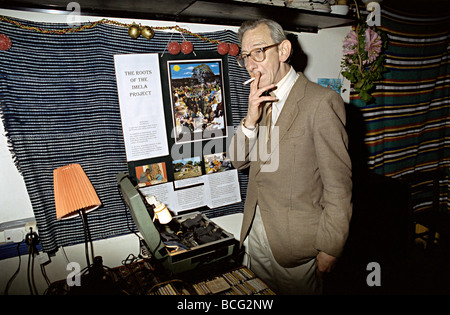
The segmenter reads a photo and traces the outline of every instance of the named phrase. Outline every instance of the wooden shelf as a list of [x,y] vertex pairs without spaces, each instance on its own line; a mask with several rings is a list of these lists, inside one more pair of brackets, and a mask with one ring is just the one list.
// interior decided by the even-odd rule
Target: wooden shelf
[[[229,0],[159,0],[135,1],[111,0],[107,1],[99,0],[77,0],[81,8],[81,14],[84,15],[155,20],[161,20],[179,22],[237,26],[247,19],[268,18],[277,20],[287,30],[301,32],[316,32],[321,29],[351,25],[356,23],[356,17],[346,16],[307,10]],[[23,0],[0,0],[0,8],[62,14],[68,14],[72,12],[66,10],[68,0]]]

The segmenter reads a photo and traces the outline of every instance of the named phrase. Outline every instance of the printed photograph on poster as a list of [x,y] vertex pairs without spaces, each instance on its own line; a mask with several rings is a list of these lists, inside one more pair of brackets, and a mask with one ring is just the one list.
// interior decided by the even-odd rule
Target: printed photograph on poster
[[194,60],[168,60],[167,64],[171,109],[173,121],[175,143],[183,143],[200,140],[205,140],[226,137],[227,117],[224,93],[224,84],[222,59],[198,59]]
[[157,163],[146,165],[139,166],[135,168],[136,173],[136,177],[139,181],[139,186],[146,186],[159,184],[167,182],[167,175],[166,166],[164,162],[160,162],[162,163]]
[[190,157],[192,158],[187,158],[179,160],[175,160],[171,163],[173,163],[174,173],[174,177],[175,181],[180,180],[196,177],[202,175],[201,164],[201,158],[199,157]]
[[208,174],[220,172],[232,169],[233,168],[230,159],[226,157],[226,152],[221,152],[223,153],[216,153],[212,154],[204,155],[204,165],[206,174]]

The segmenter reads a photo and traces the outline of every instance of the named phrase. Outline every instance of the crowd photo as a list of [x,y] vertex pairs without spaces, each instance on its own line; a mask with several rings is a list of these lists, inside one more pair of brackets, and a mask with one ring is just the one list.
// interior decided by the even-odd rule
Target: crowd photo
[[176,134],[176,139],[178,142],[189,141],[193,139],[195,133],[203,133],[204,131],[221,130],[225,131],[226,123],[221,75],[219,70],[212,70],[216,68],[220,69],[220,65],[217,61],[212,63],[177,63],[171,66],[171,91],[173,111],[173,116]]

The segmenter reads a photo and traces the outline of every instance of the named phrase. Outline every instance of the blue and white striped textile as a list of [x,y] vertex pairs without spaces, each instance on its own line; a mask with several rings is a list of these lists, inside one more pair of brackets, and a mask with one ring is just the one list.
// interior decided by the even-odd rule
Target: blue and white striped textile
[[[68,28],[67,24],[33,22],[17,19],[11,19],[24,25],[36,27],[38,31],[23,28],[13,24],[0,21],[0,33],[7,35],[12,41],[11,49],[0,52],[0,108],[10,148],[17,167],[23,176],[37,222],[43,250],[47,252],[56,251],[59,247],[84,242],[83,223],[78,219],[56,221],[53,190],[53,169],[72,163],[80,163],[96,190],[103,206],[87,215],[92,239],[96,240],[130,233],[135,227],[117,187],[116,174],[127,169],[113,58],[114,54],[157,53],[167,52],[166,46],[171,39],[181,43],[184,38],[192,42],[196,51],[215,51],[218,45],[192,36],[175,32],[156,31],[151,41],[142,37],[131,39],[125,26],[100,24],[79,32],[62,34],[47,34],[38,30],[52,30]],[[247,109],[248,91],[241,83],[249,77],[244,70],[238,67],[233,57],[229,56],[229,79],[233,125],[237,126]],[[209,218],[243,211],[243,202],[205,211]],[[237,34],[229,30],[200,34],[210,39],[232,43],[237,43]],[[246,174],[240,172],[239,177],[243,201],[247,184]]]

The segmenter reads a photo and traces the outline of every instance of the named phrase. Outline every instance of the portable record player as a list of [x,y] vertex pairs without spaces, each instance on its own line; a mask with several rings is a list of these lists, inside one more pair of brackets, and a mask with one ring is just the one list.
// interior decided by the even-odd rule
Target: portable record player
[[145,198],[141,193],[132,183],[130,179],[125,173],[121,172],[116,176],[122,196],[128,207],[134,221],[149,250],[153,255],[155,259],[159,260],[166,269],[175,274],[193,269],[200,265],[210,264],[228,257],[232,255],[236,242],[234,236],[230,233],[224,230],[200,212],[193,212],[180,215],[174,216],[170,222],[166,224],[159,224],[154,221],[155,215],[153,207],[146,202]]

